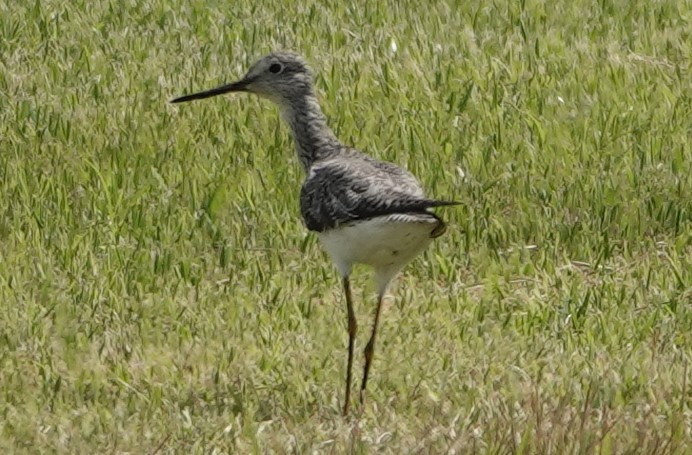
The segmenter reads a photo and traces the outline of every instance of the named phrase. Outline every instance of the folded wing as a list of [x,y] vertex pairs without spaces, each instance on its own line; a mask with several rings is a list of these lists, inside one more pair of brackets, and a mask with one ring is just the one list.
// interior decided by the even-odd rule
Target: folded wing
[[363,156],[348,160],[335,160],[316,164],[312,169],[302,188],[300,197],[301,213],[309,230],[321,232],[355,221],[369,219],[384,215],[427,212],[428,208],[457,204],[457,202],[435,200],[424,197],[423,192],[415,178],[408,172],[390,163],[377,161]]

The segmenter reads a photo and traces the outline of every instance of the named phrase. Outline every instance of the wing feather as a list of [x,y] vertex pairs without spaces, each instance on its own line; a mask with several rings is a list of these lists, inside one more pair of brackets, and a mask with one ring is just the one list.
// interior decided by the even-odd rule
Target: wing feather
[[364,155],[354,155],[346,159],[331,160],[313,165],[302,188],[300,198],[301,212],[308,230],[320,232],[351,222],[391,214],[425,212],[430,208],[447,205],[453,205],[458,203],[425,198],[417,180],[408,172],[390,163],[378,161]]

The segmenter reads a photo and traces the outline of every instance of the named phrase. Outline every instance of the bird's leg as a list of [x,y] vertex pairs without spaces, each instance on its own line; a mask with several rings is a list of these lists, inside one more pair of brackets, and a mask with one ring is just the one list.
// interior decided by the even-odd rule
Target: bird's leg
[[348,415],[350,400],[350,395],[352,375],[352,370],[354,346],[357,328],[357,324],[353,306],[349,277],[345,276],[343,279],[343,284],[346,297],[348,320],[348,332],[349,336],[348,353],[346,384],[345,401],[343,411],[344,416]]
[[360,392],[360,401],[363,405],[364,397],[364,393],[366,389],[369,371],[372,361],[374,350],[379,319],[381,311],[381,308],[385,293],[383,289],[378,295],[378,299],[371,336],[364,350],[365,359],[364,376],[363,374],[362,384]]

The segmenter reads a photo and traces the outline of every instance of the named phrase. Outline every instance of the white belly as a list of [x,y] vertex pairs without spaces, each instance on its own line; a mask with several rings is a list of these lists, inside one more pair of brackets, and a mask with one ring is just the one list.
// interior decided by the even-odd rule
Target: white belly
[[413,215],[397,214],[375,218],[330,230],[319,234],[319,238],[326,250],[334,260],[342,275],[346,275],[350,272],[352,265],[357,263],[369,265],[377,269],[390,270],[395,273],[419,254],[429,245],[432,239],[431,234],[440,224],[439,220],[430,215],[420,214]]

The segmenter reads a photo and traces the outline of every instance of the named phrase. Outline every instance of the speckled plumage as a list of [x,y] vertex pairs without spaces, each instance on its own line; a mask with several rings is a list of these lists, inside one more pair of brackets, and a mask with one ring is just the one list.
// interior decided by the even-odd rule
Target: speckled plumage
[[334,261],[343,279],[347,305],[349,335],[346,396],[343,412],[347,415],[349,406],[352,363],[356,328],[349,278],[353,264],[360,263],[374,267],[378,293],[378,300],[372,334],[365,350],[365,365],[361,391],[362,402],[374,350],[376,334],[383,297],[392,278],[409,262],[424,250],[432,240],[445,232],[445,224],[440,217],[430,211],[431,208],[457,204],[426,197],[418,181],[407,171],[391,163],[377,160],[339,142],[328,125],[314,92],[312,71],[300,56],[291,52],[275,52],[264,57],[252,66],[242,80],[207,91],[176,98],[173,103],[206,98],[224,93],[243,91],[253,93],[270,100],[278,106],[283,118],[292,130],[298,157],[306,175],[300,194],[300,212],[308,229],[317,233],[323,245]]
[[341,144],[328,126],[312,87],[306,80],[312,78],[312,72],[300,56],[294,53],[276,52],[264,58],[278,61],[285,65],[284,74],[298,76],[291,86],[290,93],[278,91],[267,97],[279,105],[282,116],[293,132],[299,159],[306,173],[306,179],[302,187],[300,201],[301,213],[308,229],[318,232],[336,228],[346,223],[397,213],[425,213],[431,208],[455,203],[426,198],[418,181],[407,171],[391,163],[376,160],[353,148]]
[[400,168],[376,161],[352,149],[344,148],[336,157],[313,163],[302,187],[300,199],[301,213],[308,229],[319,232],[337,228],[345,224],[397,213],[414,213],[432,216],[427,209],[439,206],[448,205],[452,203],[426,198],[416,180],[411,175]]

